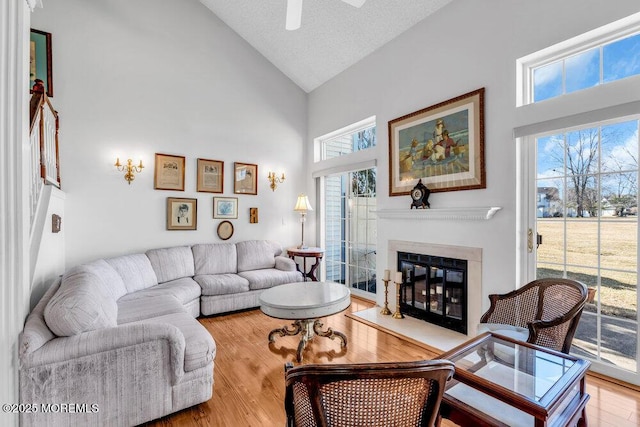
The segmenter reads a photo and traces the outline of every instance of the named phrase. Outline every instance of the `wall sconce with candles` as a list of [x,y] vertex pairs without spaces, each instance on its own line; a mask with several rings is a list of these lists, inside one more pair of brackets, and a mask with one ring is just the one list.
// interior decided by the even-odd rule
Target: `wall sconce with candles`
[[298,249],[306,249],[309,247],[304,244],[304,224],[306,220],[306,215],[307,211],[313,211],[309,201],[308,196],[304,194],[300,194],[297,199],[296,204],[294,208],[294,211],[298,212],[302,215],[300,219],[302,227],[302,234],[301,245],[298,246]]
[[128,159],[126,165],[121,165],[118,157],[114,165],[118,171],[123,172],[121,171],[126,171],[124,178],[128,183],[130,185],[135,178],[134,172],[136,173],[140,173],[144,167],[141,159],[139,165],[135,166],[133,164],[132,159]]
[[270,183],[270,187],[274,192],[277,187],[277,184],[283,183],[285,179],[285,176],[284,171],[281,175],[281,177],[276,176],[276,172],[269,172],[268,175],[268,179]]

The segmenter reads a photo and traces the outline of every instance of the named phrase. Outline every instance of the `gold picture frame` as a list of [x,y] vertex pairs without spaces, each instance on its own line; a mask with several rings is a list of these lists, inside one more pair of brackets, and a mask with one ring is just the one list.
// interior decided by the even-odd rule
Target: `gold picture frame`
[[193,198],[175,198],[167,197],[167,230],[197,230],[197,199]]
[[154,183],[154,189],[161,190],[167,190],[184,191],[185,185],[185,157],[183,156],[155,153],[155,160]]
[[223,193],[224,181],[224,161],[197,158],[197,192]]
[[484,87],[457,97],[398,118],[388,122],[389,146],[389,196],[408,195],[419,180],[432,192],[454,191],[486,188],[484,148]]
[[257,195],[257,184],[258,166],[254,164],[235,162],[234,165],[234,194],[242,194]]

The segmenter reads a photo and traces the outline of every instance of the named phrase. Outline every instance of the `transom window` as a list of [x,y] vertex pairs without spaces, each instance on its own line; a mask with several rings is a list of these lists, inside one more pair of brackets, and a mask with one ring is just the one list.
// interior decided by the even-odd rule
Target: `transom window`
[[573,92],[613,81],[640,74],[640,33],[617,41],[599,46],[548,64],[533,68],[533,102],[537,102],[564,94]]
[[535,103],[567,94],[631,77],[640,75],[640,18],[636,14],[609,26],[605,26],[550,47],[518,60],[519,80],[522,84],[523,92],[516,105]]

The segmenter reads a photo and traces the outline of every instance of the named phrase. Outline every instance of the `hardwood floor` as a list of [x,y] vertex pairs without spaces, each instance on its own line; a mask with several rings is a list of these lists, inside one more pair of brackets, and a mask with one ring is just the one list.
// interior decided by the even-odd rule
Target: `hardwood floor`
[[[286,325],[286,321],[270,318],[256,310],[200,319],[201,323],[208,329],[216,341],[218,349],[215,364],[213,397],[207,402],[146,424],[150,426],[228,426],[232,427],[251,426],[283,426],[285,422],[283,405],[284,395],[284,364],[290,361],[294,362],[299,336],[277,338],[274,344],[268,346],[267,337],[269,330]],[[339,342],[317,336],[308,346],[303,354],[305,363],[363,363],[393,361],[405,361],[435,358],[436,354],[414,343],[408,342],[346,317],[345,313],[359,311],[373,306],[368,302],[353,297],[351,307],[344,312],[324,319],[324,327],[331,327],[346,334],[348,341],[347,350],[341,351]],[[640,392],[589,375],[586,388],[591,396],[587,406],[589,427],[623,427],[640,425]],[[448,427],[456,425],[445,420],[441,425]]]

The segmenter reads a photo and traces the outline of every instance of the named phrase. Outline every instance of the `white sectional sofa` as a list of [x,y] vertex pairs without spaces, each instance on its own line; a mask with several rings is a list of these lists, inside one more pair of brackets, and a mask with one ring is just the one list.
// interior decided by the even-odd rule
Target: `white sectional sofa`
[[[209,332],[194,318],[259,306],[258,299],[262,290],[280,284],[301,281],[302,277],[293,261],[283,256],[280,246],[276,242],[255,240],[230,244],[205,244],[150,250],[143,254],[134,254],[96,261],[72,268],[53,284],[27,318],[20,340],[20,399],[22,404],[34,405],[39,410],[22,413],[20,422],[25,426],[126,426],[139,424],[208,400],[212,395],[215,342]],[[47,404],[54,410],[65,405],[63,410],[43,412]]]

